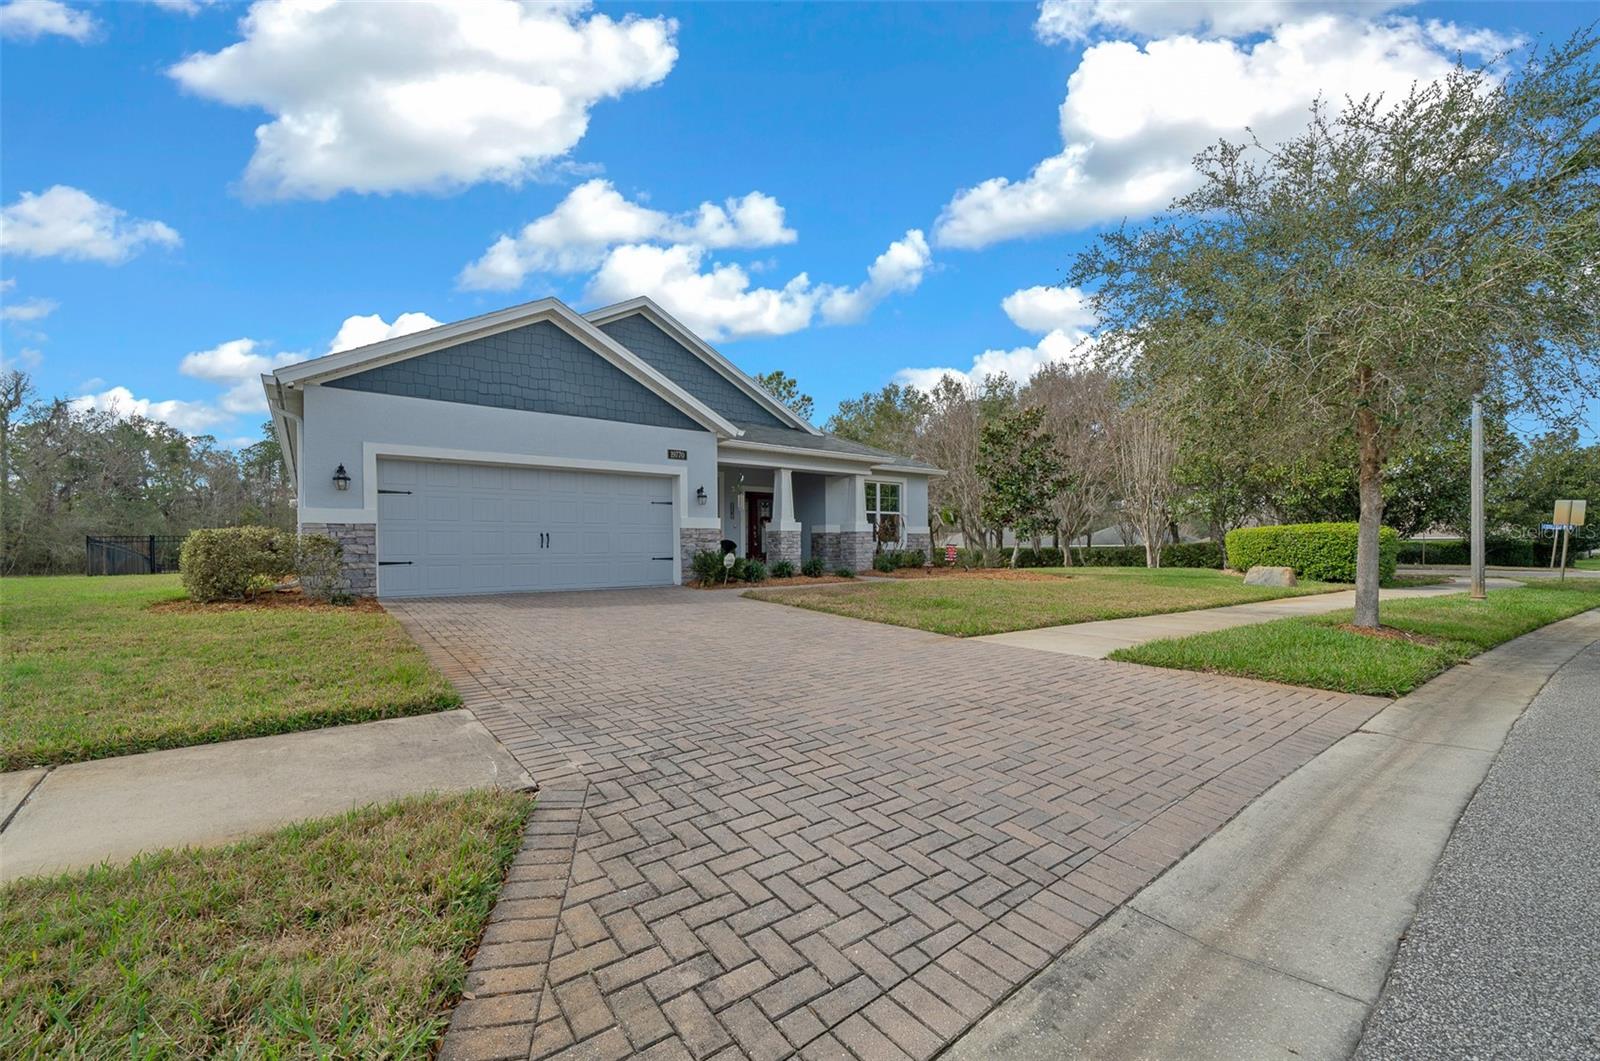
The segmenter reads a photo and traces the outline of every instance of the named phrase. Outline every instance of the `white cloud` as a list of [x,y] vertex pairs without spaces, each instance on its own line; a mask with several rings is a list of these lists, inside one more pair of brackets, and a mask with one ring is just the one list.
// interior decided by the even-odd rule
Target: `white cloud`
[[751,288],[749,274],[735,263],[713,263],[707,271],[701,271],[707,249],[686,243],[671,246],[627,245],[612,250],[589,284],[588,298],[601,304],[645,295],[654,299],[696,333],[711,341],[737,337],[782,335],[805,328],[811,323],[818,296],[806,273],[799,273],[782,288]]
[[45,36],[62,36],[81,43],[93,39],[98,29],[98,24],[90,14],[70,7],[56,0],[12,0],[0,6],[0,37],[18,41],[34,41]]
[[928,243],[922,230],[909,230],[902,239],[893,242],[869,267],[867,282],[854,288],[832,289],[821,303],[821,316],[826,323],[853,323],[865,317],[870,310],[890,294],[908,292],[917,288],[932,260]]
[[269,356],[258,351],[260,344],[254,339],[242,338],[224,342],[208,350],[187,354],[179,364],[179,372],[186,376],[228,386],[219,400],[221,409],[228,415],[265,412],[266,408],[264,391],[259,377],[272,369],[304,360],[306,355],[295,353],[281,353]]
[[386,323],[378,313],[364,316],[354,315],[346,318],[328,349],[329,354],[440,326],[440,322],[423,312],[409,312],[398,315],[392,324]]
[[979,385],[987,376],[1003,374],[1018,382],[1025,382],[1044,365],[1053,363],[1088,364],[1091,359],[1087,338],[1083,333],[1053,331],[1042,337],[1034,346],[1022,346],[1007,350],[989,349],[974,357],[969,368],[959,369],[951,367],[907,368],[895,373],[895,382],[929,390],[944,376],[964,377]]
[[1371,16],[1409,5],[1417,0],[1194,0],[1045,0],[1040,5],[1034,31],[1046,43],[1085,41],[1097,31],[1151,38],[1185,33],[1203,36],[1241,36],[1266,30],[1284,23],[1323,13],[1342,13],[1359,16]]
[[551,212],[527,224],[516,236],[501,236],[479,259],[462,270],[458,282],[463,289],[510,290],[519,287],[530,272],[575,273],[597,268],[614,246],[652,241],[693,244],[709,248],[760,247],[794,242],[796,233],[784,225],[784,208],[773,198],[757,191],[719,204],[704,201],[695,211],[674,215],[647,208],[622,196],[608,180],[595,179],[576,186]]
[[29,370],[37,369],[43,360],[42,352],[35,348],[25,347],[15,354],[7,356],[0,352],[0,363],[7,369],[19,367]]
[[1015,325],[1026,331],[1040,333],[1065,329],[1083,330],[1094,324],[1094,314],[1081,290],[1073,287],[1051,286],[1035,286],[1015,291],[1002,300],[1002,308]]
[[106,411],[122,417],[138,416],[165,422],[177,430],[189,433],[200,433],[231,418],[233,414],[223,411],[208,403],[177,400],[156,401],[137,397],[126,387],[116,386],[103,391],[74,398],[69,404],[76,409]]
[[1375,93],[1401,98],[1416,81],[1436,79],[1450,70],[1453,56],[1440,49],[1449,29],[1398,17],[1374,25],[1326,13],[1280,26],[1269,36],[1252,44],[1178,36],[1138,45],[1118,40],[1088,47],[1072,76],[1058,115],[1063,148],[1019,181],[999,176],[957,193],[942,211],[934,232],[940,245],[977,248],[1002,240],[1074,229],[1121,217],[1149,215],[1195,185],[1192,156],[1222,137],[1238,139],[1249,126],[1265,143],[1277,142],[1305,128],[1309,104],[1318,93],[1333,101]]
[[245,191],[257,196],[326,199],[344,191],[379,193],[452,189],[482,181],[520,182],[569,152],[586,133],[590,108],[600,101],[657,84],[677,61],[674,19],[590,14],[585,3],[540,4],[498,0],[471,3],[437,0],[392,4],[291,0],[282,4],[254,3],[240,23],[241,40],[217,52],[189,55],[169,71],[183,86],[200,95],[236,106],[264,108],[273,118],[256,129],[256,147],[245,173]]
[[16,201],[0,210],[0,250],[24,257],[56,257],[116,264],[124,262],[150,245],[178,246],[182,241],[177,232],[163,222],[129,218],[125,211],[97,200],[77,188],[58,184],[38,194],[23,192]]
[[43,319],[58,308],[58,303],[53,300],[37,297],[33,297],[17,302],[12,302],[0,308],[0,319],[9,322],[31,322]]
[[1016,325],[1026,331],[1043,334],[1036,344],[1008,349],[987,349],[973,358],[971,365],[965,369],[950,367],[905,368],[895,374],[894,381],[929,391],[945,376],[963,377],[978,385],[988,376],[1003,374],[1018,382],[1025,382],[1046,364],[1062,363],[1084,366],[1092,361],[1092,340],[1085,329],[1094,321],[1080,291],[1074,288],[1036,286],[1016,291],[1002,300],[1002,308]]
[[154,6],[173,13],[191,16],[198,14],[204,7],[211,6],[222,1],[220,0],[145,0]]
[[614,302],[643,295],[651,297],[698,334],[711,341],[787,334],[810,326],[819,316],[824,323],[846,323],[858,320],[887,295],[912,290],[918,285],[929,262],[928,242],[919,230],[910,230],[875,260],[864,283],[855,288],[813,283],[804,271],[779,288],[751,286],[750,274],[738,263],[706,262],[707,248],[696,244],[655,245],[634,243],[611,250],[589,284],[587,297],[594,302]]
[[[136,397],[123,385],[104,389],[105,381],[96,377],[79,385],[87,393],[73,400],[74,406],[114,411],[122,416],[138,415],[161,420],[184,432],[198,433],[239,416],[265,413],[267,406],[260,376],[280,367],[306,360],[308,355],[301,352],[265,353],[262,342],[249,338],[238,338],[183,356],[177,368],[182,375],[224,387],[215,401],[153,400]],[[384,322],[380,315],[347,316],[326,352],[331,353],[436,326],[438,322],[425,313],[413,312],[398,315],[392,324]]]

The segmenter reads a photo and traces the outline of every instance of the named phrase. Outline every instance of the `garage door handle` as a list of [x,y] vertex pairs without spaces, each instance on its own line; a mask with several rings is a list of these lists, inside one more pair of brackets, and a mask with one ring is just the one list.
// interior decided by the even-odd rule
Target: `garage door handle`
[[654,505],[671,505],[674,503],[669,500],[662,501],[660,500],[650,502]]
[[379,561],[377,566],[408,566],[412,564],[412,561]]
[[669,561],[675,558],[668,556],[658,556],[651,559],[659,561],[664,560]]
[[379,494],[396,494],[409,495],[413,492],[409,490],[400,490],[379,488],[377,492]]

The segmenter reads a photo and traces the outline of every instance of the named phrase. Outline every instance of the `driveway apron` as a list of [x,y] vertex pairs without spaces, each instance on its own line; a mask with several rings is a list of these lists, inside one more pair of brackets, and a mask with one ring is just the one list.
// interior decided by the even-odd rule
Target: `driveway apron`
[[460,689],[469,707],[541,784],[540,799],[444,1042],[443,1057],[930,1057],[1264,790],[1361,724],[1388,701],[964,641],[707,592],[667,589],[405,601],[389,606]]

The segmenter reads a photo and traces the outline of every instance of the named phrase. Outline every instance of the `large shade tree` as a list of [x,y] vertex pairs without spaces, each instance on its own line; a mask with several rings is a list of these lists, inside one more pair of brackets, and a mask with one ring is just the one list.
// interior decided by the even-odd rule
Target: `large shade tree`
[[1092,289],[1104,354],[1180,393],[1207,394],[1219,388],[1258,391],[1284,450],[1348,444],[1355,455],[1360,510],[1355,623],[1378,626],[1378,547],[1386,459],[1460,417],[1475,391],[1557,422],[1579,416],[1583,400],[1600,394],[1600,85],[1592,33],[1530,57],[1517,72],[1459,67],[1440,81],[1415,86],[1404,99],[1369,98],[1314,106],[1306,131],[1280,144],[1220,144],[1196,158],[1202,185],[1149,225],[1108,233],[1076,261],[1067,282]]

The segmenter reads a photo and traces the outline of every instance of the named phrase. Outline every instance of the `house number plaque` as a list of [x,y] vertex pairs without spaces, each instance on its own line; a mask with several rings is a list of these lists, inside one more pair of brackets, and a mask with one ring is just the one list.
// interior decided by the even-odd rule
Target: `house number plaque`
[[680,449],[667,449],[667,458],[673,460],[687,460],[687,454],[686,450]]

